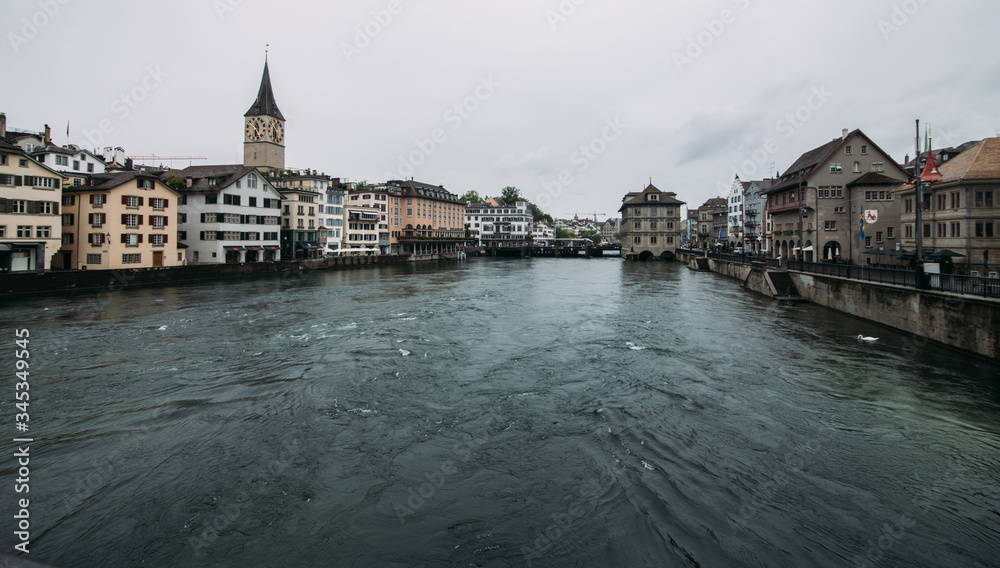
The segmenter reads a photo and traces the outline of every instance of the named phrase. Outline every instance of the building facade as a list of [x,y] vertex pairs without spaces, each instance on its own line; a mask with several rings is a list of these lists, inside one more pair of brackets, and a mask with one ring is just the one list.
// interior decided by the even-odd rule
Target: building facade
[[62,267],[72,269],[119,269],[181,266],[185,264],[185,250],[178,247],[177,228],[179,193],[161,181],[154,173],[131,171],[100,174],[89,177],[85,185],[64,187],[62,215],[64,238],[59,252]]
[[851,184],[871,172],[902,182],[908,179],[906,171],[875,144],[869,137],[859,130],[849,132],[845,129],[840,137],[802,154],[790,168],[762,193],[766,200],[767,213],[772,216],[772,241],[769,248],[771,256],[787,258],[802,258],[807,261],[850,261],[856,264],[864,263],[864,250],[856,250],[850,245],[851,237],[862,214],[860,201],[855,202]]
[[1000,275],[1000,138],[988,138],[978,142],[937,168],[943,179],[930,183],[930,192],[923,197],[922,228],[916,229],[915,193],[913,184],[902,185],[893,192],[902,202],[901,222],[903,227],[902,245],[911,251],[916,247],[916,230],[922,230],[922,247],[925,254],[946,249],[961,254],[951,260],[954,270],[985,277]]
[[623,199],[623,204],[619,211],[622,216],[622,257],[629,260],[648,260],[653,259],[674,260],[676,248],[681,247],[681,207],[685,203],[677,199],[675,193],[662,191],[651,184],[643,191],[628,193]]
[[[61,191],[67,179],[56,171],[30,158],[21,147],[5,138],[5,117],[0,114],[0,272],[27,271],[41,272],[53,268],[53,259],[62,244]],[[56,261],[57,266],[62,267],[60,262]]]
[[472,237],[479,246],[504,248],[515,247],[531,244],[534,227],[533,213],[528,206],[527,202],[518,202],[514,204],[509,204],[493,199],[483,203],[470,203],[466,205],[464,213],[464,223],[469,225]]
[[263,171],[276,170],[283,170],[285,166],[284,126],[286,121],[276,105],[269,75],[268,65],[266,60],[258,93],[254,102],[244,116],[244,166],[257,168]]
[[[459,196],[446,190],[443,186],[438,186],[412,181],[391,180],[386,184],[392,187],[394,192],[398,191],[400,235],[394,239],[399,246],[399,254],[411,255],[414,259],[439,257],[456,253],[461,248],[467,246],[474,241],[465,237],[466,203],[460,200]],[[527,232],[531,230],[529,225]]]
[[160,178],[180,192],[180,205],[178,209],[178,239],[188,247],[187,256],[189,262],[203,264],[260,262],[281,260],[279,235],[281,220],[280,208],[282,196],[258,168],[235,165],[216,166],[194,166],[161,174]]

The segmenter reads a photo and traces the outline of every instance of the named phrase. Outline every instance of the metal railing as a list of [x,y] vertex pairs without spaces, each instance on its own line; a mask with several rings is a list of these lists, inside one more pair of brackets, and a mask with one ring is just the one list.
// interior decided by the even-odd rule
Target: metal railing
[[864,281],[915,287],[917,286],[917,273],[912,270],[889,269],[836,263],[818,263],[789,260],[786,265],[789,270],[793,270]]

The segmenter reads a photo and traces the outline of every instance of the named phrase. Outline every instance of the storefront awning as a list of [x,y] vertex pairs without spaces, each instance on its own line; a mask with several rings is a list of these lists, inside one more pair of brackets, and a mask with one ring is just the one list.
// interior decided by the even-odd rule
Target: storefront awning
[[240,251],[247,250],[243,248],[245,247],[240,246],[224,246],[224,249],[228,251]]
[[267,245],[263,247],[264,249],[273,251],[280,250],[280,247],[278,246]]
[[322,248],[317,242],[307,241],[304,241],[296,243],[299,248],[310,250],[320,249]]
[[249,251],[257,251],[262,250],[262,247],[258,246],[246,246],[245,249]]
[[12,248],[9,244],[0,243],[0,252],[8,252],[12,250]]

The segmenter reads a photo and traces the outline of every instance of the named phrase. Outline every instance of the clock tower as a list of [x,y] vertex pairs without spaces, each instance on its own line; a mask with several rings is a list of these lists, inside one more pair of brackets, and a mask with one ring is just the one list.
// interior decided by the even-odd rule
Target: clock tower
[[284,169],[284,119],[275,102],[270,80],[266,57],[263,74],[258,94],[253,104],[245,114],[244,151],[244,165],[248,167],[257,167],[263,170],[273,169],[280,170]]

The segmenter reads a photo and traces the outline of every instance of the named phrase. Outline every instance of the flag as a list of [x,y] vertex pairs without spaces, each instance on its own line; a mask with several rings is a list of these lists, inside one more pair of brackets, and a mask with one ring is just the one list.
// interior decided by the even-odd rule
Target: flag
[[863,242],[865,238],[864,229],[865,231],[865,220],[863,212],[859,220],[859,233],[861,241]]

